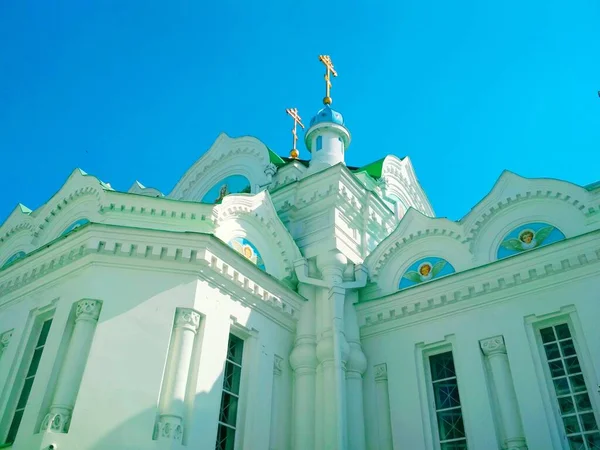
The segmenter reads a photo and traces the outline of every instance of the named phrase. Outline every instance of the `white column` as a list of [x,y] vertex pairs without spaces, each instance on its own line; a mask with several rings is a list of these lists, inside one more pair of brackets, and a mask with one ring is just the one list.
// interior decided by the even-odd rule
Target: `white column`
[[379,450],[392,450],[393,448],[392,432],[390,414],[390,406],[388,384],[387,365],[385,363],[374,366],[375,376],[374,374],[376,390],[377,410],[377,417]]
[[270,450],[283,450],[282,446],[278,446],[280,431],[280,412],[279,407],[280,403],[280,399],[282,367],[282,359],[280,356],[274,355],[273,366],[273,377],[271,401],[271,410],[270,433],[270,442],[269,446]]
[[504,443],[505,448],[512,450],[522,450],[527,449],[526,441],[524,435],[520,414],[506,350],[506,347],[502,336],[491,337],[480,341],[480,346],[489,363],[491,370],[491,377],[498,401],[498,407],[500,414],[500,425],[503,429],[505,438]]
[[62,364],[56,384],[50,410],[42,422],[41,431],[49,431],[59,433],[67,433],[70,425],[71,417],[87,360],[101,308],[102,302],[98,300],[83,299],[76,303],[75,323]]
[[299,284],[299,293],[309,300],[302,307],[297,325],[295,345],[290,355],[290,364],[294,372],[293,401],[293,436],[292,449],[297,450],[315,450],[315,410],[316,388],[316,370],[317,366],[315,328],[315,293],[313,287],[303,284]]
[[159,405],[159,418],[155,428],[155,439],[166,439],[181,442],[183,434],[183,419],[185,411],[185,396],[195,338],[200,322],[200,315],[196,310],[185,308],[176,308],[175,321],[165,374],[165,379],[161,393]]
[[[348,450],[366,450],[363,396],[363,375],[367,367],[367,360],[360,343],[360,337],[357,317],[353,302],[348,298],[345,305],[345,315],[344,319],[346,340],[349,346],[349,353],[348,360],[346,364],[346,407],[348,439]],[[354,292],[348,295],[357,301],[357,294]]]

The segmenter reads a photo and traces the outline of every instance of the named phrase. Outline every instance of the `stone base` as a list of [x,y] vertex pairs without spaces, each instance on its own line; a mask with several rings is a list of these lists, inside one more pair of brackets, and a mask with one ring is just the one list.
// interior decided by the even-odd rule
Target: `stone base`
[[523,438],[515,438],[511,439],[506,439],[504,443],[504,448],[507,450],[528,450],[525,439]]

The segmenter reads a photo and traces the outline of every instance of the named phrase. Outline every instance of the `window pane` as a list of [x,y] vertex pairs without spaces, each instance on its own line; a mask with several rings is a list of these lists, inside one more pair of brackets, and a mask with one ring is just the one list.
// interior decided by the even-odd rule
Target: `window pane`
[[578,411],[586,411],[591,409],[591,403],[589,397],[587,393],[583,393],[576,396],[575,397],[575,401],[577,408]]
[[16,437],[19,426],[22,419],[23,413],[24,411],[21,410],[16,412],[11,423],[11,425],[6,439],[6,443],[13,443]]
[[559,360],[561,359],[549,362],[549,365],[552,378],[560,377],[565,375],[565,372],[562,360]]
[[43,323],[42,328],[36,347],[40,346],[45,344],[50,328],[52,321],[53,320],[48,320]]
[[236,423],[238,398],[224,392],[222,398],[220,414],[219,421],[235,427]]
[[572,337],[571,336],[568,325],[566,324],[560,324],[555,327],[556,333],[559,340],[564,339]]
[[546,353],[547,359],[550,360],[560,358],[560,354],[558,346],[555,342],[551,344],[545,344],[544,346]]
[[460,410],[452,410],[448,411],[438,412],[437,417],[438,415],[439,434],[441,442],[442,441],[451,439],[464,438],[465,436],[462,414]]
[[568,437],[569,444],[570,446],[570,450],[587,450],[584,443],[584,439],[583,436],[578,435],[580,436],[574,436]]
[[458,388],[457,384],[455,379],[448,382],[438,382],[433,384],[434,393],[436,408],[437,410],[451,408],[460,406],[460,400]]
[[216,450],[234,450],[235,434],[235,429],[224,426],[226,425],[219,424],[218,431],[216,446]]
[[566,433],[568,434],[577,433],[580,431],[579,423],[576,415],[571,416],[563,417],[563,421]]
[[591,411],[590,413],[582,414],[581,417],[580,415],[583,428],[586,431],[590,431],[597,430],[598,428],[594,415]]
[[582,374],[579,375],[577,375],[569,377],[571,385],[573,392],[578,392],[585,391],[586,389],[585,382]]
[[571,356],[576,354],[573,342],[570,338],[569,340],[561,342],[560,344],[563,356],[566,357]]
[[23,386],[16,409],[20,409],[25,408],[28,399],[32,386],[34,378],[32,377],[26,379]]
[[593,433],[586,436],[587,442],[590,449],[591,450],[600,450],[600,433]]
[[242,364],[242,359],[243,341],[235,336],[234,335],[230,335],[228,346],[227,359],[228,359],[238,364]]
[[432,381],[454,377],[456,376],[452,354],[452,352],[448,352],[440,354],[430,357],[430,361],[432,377]]
[[560,379],[555,379],[553,380],[555,388],[556,393],[558,396],[563,395],[571,393],[570,392],[569,386],[566,378],[558,378]]
[[40,347],[35,350],[28,372],[26,376],[29,377],[35,375],[37,371],[43,350],[43,347]]
[[568,396],[569,397],[563,397],[558,399],[560,408],[562,414],[568,414],[573,413],[575,412],[575,408],[572,397]]
[[555,341],[556,339],[553,328],[552,327],[548,327],[548,328],[541,329],[540,332],[542,339],[543,343],[546,343]]
[[239,394],[239,390],[241,374],[241,368],[227,361],[225,368],[223,387],[222,388],[235,394]]
[[565,359],[565,364],[567,368],[567,370],[569,374],[573,374],[580,373],[581,369],[577,356],[575,356]]

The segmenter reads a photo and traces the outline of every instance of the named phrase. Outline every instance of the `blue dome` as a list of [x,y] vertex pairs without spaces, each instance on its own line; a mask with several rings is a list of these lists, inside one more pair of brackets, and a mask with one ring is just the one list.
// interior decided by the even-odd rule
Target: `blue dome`
[[328,106],[326,106],[319,111],[318,111],[316,115],[312,118],[310,122],[310,126],[312,126],[321,123],[327,122],[342,125],[344,124],[343,117],[339,112],[335,111]]

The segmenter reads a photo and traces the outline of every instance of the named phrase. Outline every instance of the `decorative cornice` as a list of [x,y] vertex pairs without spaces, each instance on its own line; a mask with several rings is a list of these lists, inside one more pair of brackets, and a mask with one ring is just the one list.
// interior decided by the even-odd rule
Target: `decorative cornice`
[[380,363],[382,364],[375,365],[374,368],[374,375],[375,381],[379,382],[382,381],[388,381],[387,364],[385,363]]
[[197,333],[199,326],[201,317],[200,313],[192,309],[188,308],[176,308],[175,324],[174,329],[181,328],[186,329],[191,331]]
[[282,373],[282,364],[283,358],[277,355],[274,355],[273,368],[273,372],[275,376],[280,376]]
[[[304,300],[296,293],[283,286],[255,267],[248,270],[253,275],[247,275],[239,271],[234,267],[241,258],[214,236],[200,233],[186,233],[185,238],[179,233],[151,230],[135,230],[125,227],[91,223],[77,233],[52,243],[30,255],[16,266],[12,266],[0,272],[0,309],[5,302],[1,300],[10,293],[27,286],[65,267],[81,268],[83,258],[90,258],[90,262],[111,260],[130,261],[138,264],[148,262],[178,263],[181,270],[193,272],[201,278],[225,288],[231,287],[230,293],[234,299],[253,305],[268,306],[263,312],[277,321],[282,320],[268,311],[277,312],[294,321]],[[293,322],[279,322],[287,328],[291,327]],[[239,263],[245,268],[252,264]],[[272,287],[266,289],[265,284]]]
[[480,340],[480,347],[484,355],[488,357],[495,354],[506,354],[506,348],[503,336],[499,335],[501,336],[497,336]]
[[12,337],[14,329],[9,329],[11,330],[6,331],[1,334],[0,335],[0,358],[8,346]]
[[[544,279],[554,279],[558,275],[600,263],[600,244],[594,241],[600,237],[600,229],[574,238],[567,239],[539,249],[452,275],[428,284],[407,289],[379,298],[371,299],[358,305],[359,318],[363,332],[372,327],[381,328],[408,321],[418,315],[461,302],[487,296],[491,294]],[[476,282],[472,281],[474,272],[480,274]],[[497,267],[490,270],[492,264]]]
[[98,300],[84,299],[77,302],[76,311],[76,321],[82,320],[97,321],[99,317],[102,305],[102,302]]

